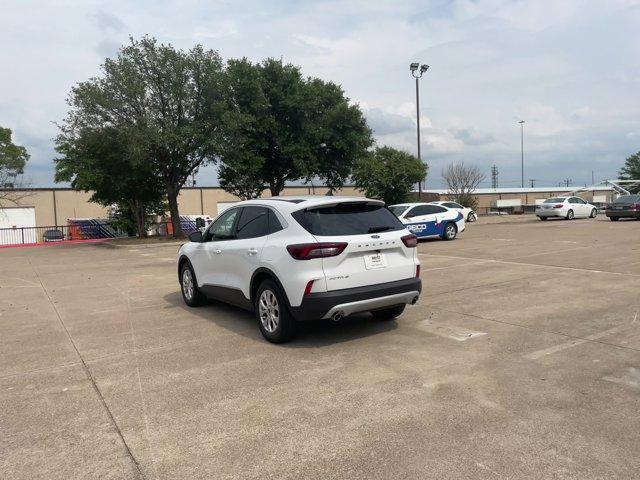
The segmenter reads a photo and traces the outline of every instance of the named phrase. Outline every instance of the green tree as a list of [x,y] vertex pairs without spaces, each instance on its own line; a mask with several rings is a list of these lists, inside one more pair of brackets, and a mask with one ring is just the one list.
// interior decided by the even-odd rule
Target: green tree
[[118,226],[129,232],[134,231],[140,236],[145,236],[150,217],[166,212],[166,205],[162,200],[164,196],[163,183],[153,171],[153,163],[148,161],[146,157],[148,150],[141,139],[132,139],[128,131],[112,127],[105,127],[97,130],[85,128],[70,135],[61,133],[56,140],[56,150],[61,156],[55,160],[56,166],[55,181],[69,181],[73,188],[86,191],[93,191],[91,200],[106,206],[116,205]]
[[17,193],[10,191],[16,187],[16,178],[23,173],[26,163],[30,157],[25,147],[14,144],[12,140],[12,131],[8,128],[0,127],[0,200],[6,200],[15,203],[18,198]]
[[[620,169],[619,174],[620,179],[636,180],[640,180],[640,151],[626,158],[624,166]],[[638,187],[635,189],[638,190]]]
[[108,128],[116,129],[128,143],[128,152],[137,151],[139,160],[150,164],[148,168],[140,170],[151,174],[149,181],[153,183],[158,179],[162,182],[172,220],[174,236],[181,236],[177,197],[181,188],[192,173],[205,163],[214,160],[221,136],[223,65],[218,53],[212,50],[205,50],[199,45],[187,51],[177,50],[171,45],[158,44],[154,38],[144,37],[140,40],[130,39],[130,44],[122,47],[115,59],[107,59],[101,68],[101,75],[73,87],[68,102],[71,109],[61,127],[64,142],[74,142],[85,127],[99,133]]
[[352,176],[356,187],[360,190],[364,191],[367,197],[382,199],[388,204],[396,204],[406,201],[413,185],[427,176],[427,166],[419,161],[416,157],[406,152],[387,146],[383,146],[376,149],[368,155],[358,161]]
[[227,69],[227,109],[225,113],[225,141],[219,157],[220,164],[219,175],[221,185],[228,191],[243,197],[258,195],[267,187],[273,196],[279,195],[287,181],[321,179],[332,190],[342,187],[352,170],[355,163],[372,143],[371,132],[359,107],[351,104],[340,87],[332,83],[313,78],[303,78],[299,68],[276,59],[268,59],[259,64],[253,64],[246,59],[228,61]]

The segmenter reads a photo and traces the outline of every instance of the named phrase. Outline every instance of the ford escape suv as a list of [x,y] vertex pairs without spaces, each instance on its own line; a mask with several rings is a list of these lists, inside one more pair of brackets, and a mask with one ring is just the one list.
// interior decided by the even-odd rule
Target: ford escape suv
[[344,316],[359,312],[371,312],[377,319],[393,319],[402,313],[406,304],[415,303],[421,291],[420,266],[416,250],[417,239],[380,201],[355,197],[314,196],[310,197],[281,197],[243,201],[226,210],[204,231],[191,234],[188,242],[180,247],[178,262],[179,281],[185,303],[192,307],[200,305],[208,298],[223,301],[255,312],[259,328],[266,339],[275,343],[287,341],[293,336],[296,321],[327,319],[339,320]]

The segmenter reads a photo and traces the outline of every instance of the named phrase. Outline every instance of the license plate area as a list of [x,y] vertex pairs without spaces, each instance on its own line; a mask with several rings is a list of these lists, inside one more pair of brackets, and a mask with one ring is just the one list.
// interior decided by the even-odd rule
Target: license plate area
[[375,253],[373,254],[365,255],[364,258],[365,267],[367,270],[385,268],[387,265],[386,256],[382,253]]

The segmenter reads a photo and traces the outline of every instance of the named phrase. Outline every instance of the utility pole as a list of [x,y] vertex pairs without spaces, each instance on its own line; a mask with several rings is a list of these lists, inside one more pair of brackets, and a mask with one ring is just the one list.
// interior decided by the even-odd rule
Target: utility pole
[[[410,70],[412,75],[415,79],[416,89],[416,104],[417,126],[417,156],[419,161],[422,162],[421,157],[420,125],[420,118],[419,95],[419,80],[425,72],[429,69],[429,65],[424,64],[420,65],[417,61],[410,64]],[[424,179],[421,179],[418,184],[418,197],[421,201],[422,193],[422,184]]]
[[526,121],[522,120],[518,122],[520,124],[521,128],[521,187],[524,188],[524,124],[525,122]]
[[536,179],[529,179],[530,184],[531,188],[534,188],[535,187],[535,183]]
[[594,185],[595,183],[594,176],[594,172],[592,169],[591,174],[591,180],[592,180],[591,184]]
[[498,187],[498,167],[494,164],[491,168],[491,181],[492,189],[497,189]]

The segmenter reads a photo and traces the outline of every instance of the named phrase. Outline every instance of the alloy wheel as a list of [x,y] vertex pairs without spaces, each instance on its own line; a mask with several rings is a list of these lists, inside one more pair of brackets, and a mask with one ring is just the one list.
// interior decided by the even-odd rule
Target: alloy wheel
[[190,301],[193,299],[194,291],[194,286],[193,277],[190,268],[184,268],[182,275],[182,288],[186,299]]
[[266,289],[261,294],[258,305],[260,320],[265,330],[269,333],[274,333],[278,327],[280,316],[280,309],[277,297],[273,291]]

